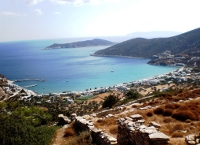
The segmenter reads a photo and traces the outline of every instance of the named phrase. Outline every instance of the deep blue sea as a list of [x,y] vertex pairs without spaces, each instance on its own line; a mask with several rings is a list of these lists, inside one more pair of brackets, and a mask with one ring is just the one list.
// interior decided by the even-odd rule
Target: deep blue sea
[[33,90],[40,94],[57,93],[67,91],[81,91],[92,88],[99,87],[107,87],[112,86],[116,84],[138,80],[169,72],[174,70],[178,68],[170,67],[156,66],[145,64],[149,61],[147,59],[135,58],[111,57],[99,57],[89,56],[93,53],[98,50],[106,48],[107,47],[96,47],[74,48],[63,49],[45,50],[42,49],[54,43],[66,43],[72,41],[72,39],[68,40],[61,39],[59,40],[37,40],[27,41],[5,42],[0,42],[0,74],[4,74],[9,80],[24,79],[44,79],[44,82],[34,81],[30,81],[20,82],[16,83],[21,86],[25,86],[34,84],[38,85],[29,89]]

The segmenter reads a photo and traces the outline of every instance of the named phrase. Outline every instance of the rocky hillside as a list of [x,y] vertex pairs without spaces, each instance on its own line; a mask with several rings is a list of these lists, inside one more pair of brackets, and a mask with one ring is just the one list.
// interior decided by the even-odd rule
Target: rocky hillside
[[191,31],[175,36],[167,38],[157,38],[151,39],[137,38],[129,40],[123,42],[107,48],[103,50],[98,51],[93,54],[96,56],[123,56],[138,57],[142,57],[149,58],[154,55],[161,53],[167,50],[172,52],[172,54],[179,54],[194,51],[200,50],[200,28],[198,28]]
[[76,42],[70,43],[60,44],[56,44],[56,43],[45,48],[46,49],[52,49],[67,48],[73,48],[84,47],[99,46],[106,46],[113,45],[116,43],[105,40],[101,39],[92,39],[94,40],[89,40]]

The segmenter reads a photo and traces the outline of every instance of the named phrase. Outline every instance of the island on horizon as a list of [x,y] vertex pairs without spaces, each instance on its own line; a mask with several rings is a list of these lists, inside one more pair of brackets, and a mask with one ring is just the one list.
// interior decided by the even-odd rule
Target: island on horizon
[[106,40],[102,39],[93,39],[91,40],[80,41],[69,43],[59,44],[55,43],[51,45],[46,47],[47,48],[43,48],[46,50],[50,49],[54,49],[69,48],[76,48],[85,47],[100,46],[108,46],[116,44],[116,43]]

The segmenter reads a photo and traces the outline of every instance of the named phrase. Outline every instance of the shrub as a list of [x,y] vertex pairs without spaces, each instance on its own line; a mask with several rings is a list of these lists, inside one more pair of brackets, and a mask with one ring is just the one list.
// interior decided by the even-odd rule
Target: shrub
[[171,136],[174,138],[179,138],[184,136],[185,135],[181,132],[174,132],[174,134],[173,132]]
[[168,104],[164,106],[166,107],[164,108],[169,109],[175,109],[176,108],[174,104]]
[[171,132],[179,131],[184,129],[184,125],[181,123],[177,123],[179,124],[174,125]]
[[160,107],[156,108],[153,112],[155,113],[153,114],[159,114],[157,115],[162,114],[163,114],[164,110],[162,107]]
[[173,112],[173,109],[165,109],[163,113],[163,116],[171,116]]
[[136,99],[140,97],[142,95],[140,94],[136,91],[135,90],[131,90],[126,93],[126,98],[129,99]]
[[166,118],[162,121],[165,123],[169,123],[172,122],[172,119],[170,118]]
[[186,105],[182,105],[177,109],[182,110],[188,110],[189,109]]
[[102,105],[102,108],[107,108],[105,107],[113,108],[111,107],[119,101],[119,98],[113,95],[109,95],[109,96],[105,98],[105,100]]
[[173,118],[181,121],[186,121],[188,119],[192,120],[196,120],[197,118],[194,113],[190,112],[192,111],[185,110],[187,111],[183,110],[185,111],[178,111],[173,113],[172,116]]
[[150,111],[146,113],[146,116],[150,117],[153,116],[153,113]]

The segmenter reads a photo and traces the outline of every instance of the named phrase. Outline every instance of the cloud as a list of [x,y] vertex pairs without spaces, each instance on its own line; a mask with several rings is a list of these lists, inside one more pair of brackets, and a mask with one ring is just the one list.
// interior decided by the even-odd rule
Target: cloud
[[101,1],[99,0],[50,0],[51,2],[59,4],[63,4],[72,3],[76,5],[81,5],[85,3],[91,3],[89,4],[98,3]]
[[25,0],[25,3],[28,5],[35,5],[43,1],[44,0]]
[[6,11],[2,11],[1,13],[0,11],[0,15],[5,16],[27,16],[27,14],[18,13]]
[[35,9],[34,12],[34,14],[38,15],[42,15],[43,13],[41,9]]
[[61,12],[54,12],[55,15],[61,15]]
[[122,1],[120,0],[104,0],[105,2],[110,3],[118,3]]

